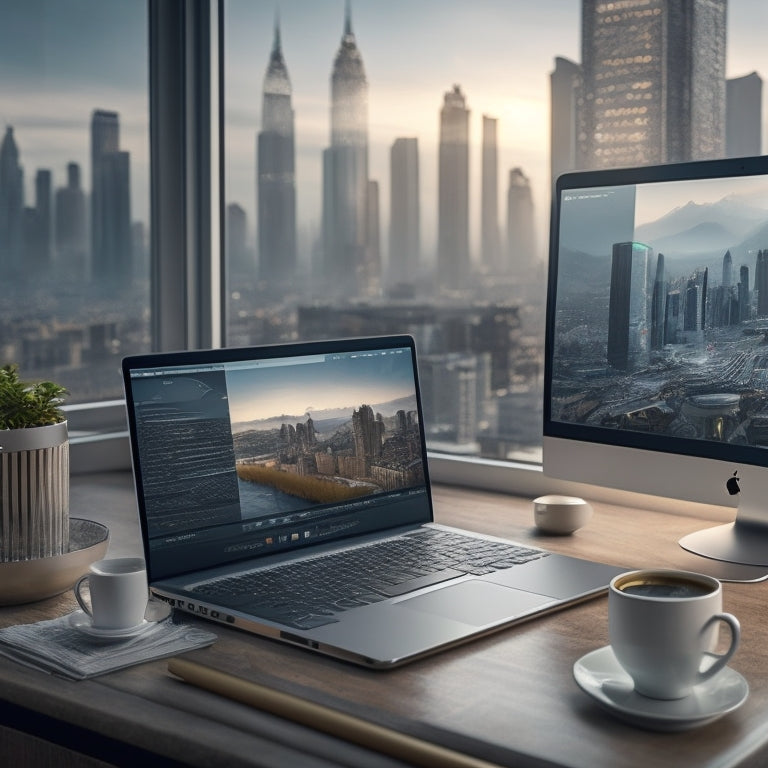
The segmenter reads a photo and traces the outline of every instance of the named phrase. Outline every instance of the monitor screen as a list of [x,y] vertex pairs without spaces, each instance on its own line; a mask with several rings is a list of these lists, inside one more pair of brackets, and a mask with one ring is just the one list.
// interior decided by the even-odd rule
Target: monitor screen
[[717,559],[768,565],[768,352],[768,157],[762,157],[564,174],[557,182],[553,206],[548,289],[544,418],[544,473],[594,484],[712,504],[738,506],[737,524],[700,536],[718,541],[698,547],[695,541],[681,542],[688,549]]
[[261,557],[394,526],[429,522],[432,518],[416,374],[415,351],[411,337],[391,337],[133,356],[122,361],[143,535],[150,558],[150,577],[158,578],[229,561]]

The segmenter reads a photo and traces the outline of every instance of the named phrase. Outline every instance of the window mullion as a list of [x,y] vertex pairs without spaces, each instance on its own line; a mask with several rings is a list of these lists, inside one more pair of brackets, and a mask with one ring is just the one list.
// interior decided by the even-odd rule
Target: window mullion
[[149,0],[150,56],[150,122],[152,238],[151,242],[152,280],[151,304],[153,349],[162,350],[221,346],[223,340],[222,309],[222,265],[220,257],[220,145],[219,28],[220,4],[214,0]]

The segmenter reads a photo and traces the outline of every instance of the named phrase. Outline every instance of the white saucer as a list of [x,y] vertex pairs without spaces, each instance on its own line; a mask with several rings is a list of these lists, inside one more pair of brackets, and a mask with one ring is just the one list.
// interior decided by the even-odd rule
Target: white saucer
[[92,626],[92,617],[81,610],[70,613],[69,620],[70,626],[88,636],[101,639],[121,640],[134,638],[139,636],[154,626],[156,622],[144,620],[139,624],[129,628],[111,629],[100,628]]
[[673,731],[689,729],[712,721],[738,708],[748,698],[749,690],[747,682],[739,673],[727,667],[709,680],[694,687],[691,694],[684,698],[675,700],[661,700],[650,698],[635,692],[632,680],[617,661],[611,647],[607,646],[586,654],[574,664],[573,671],[576,682],[584,691],[614,715],[635,725],[655,730]]

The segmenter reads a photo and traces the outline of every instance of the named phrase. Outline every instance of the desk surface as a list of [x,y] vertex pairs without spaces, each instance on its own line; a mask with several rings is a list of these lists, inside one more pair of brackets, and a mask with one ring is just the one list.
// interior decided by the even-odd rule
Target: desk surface
[[[624,724],[603,711],[578,689],[572,677],[573,662],[585,653],[607,644],[607,599],[598,598],[388,672],[369,671],[217,625],[205,624],[220,636],[212,647],[188,654],[187,658],[492,762],[518,766],[747,766],[768,764],[768,656],[763,637],[768,616],[768,583],[724,585],[724,609],[737,615],[742,625],[742,644],[731,664],[750,683],[750,698],[738,711],[702,728],[680,733],[655,733]],[[314,765],[395,766],[400,762],[183,683],[168,673],[166,661],[158,661],[78,683],[54,678],[0,659],[0,701],[112,738],[159,755],[195,765]],[[648,566],[695,568],[703,564],[677,547],[677,538],[710,522],[704,518],[595,505],[595,515],[588,525],[570,537],[544,537],[535,533],[529,500],[444,486],[435,488],[435,516],[439,522],[535,543],[553,550],[633,568]],[[110,556],[140,553],[133,487],[127,472],[72,478],[71,514],[107,523],[111,531]],[[68,594],[25,606],[0,608],[0,626],[51,618],[77,608],[72,597]]]

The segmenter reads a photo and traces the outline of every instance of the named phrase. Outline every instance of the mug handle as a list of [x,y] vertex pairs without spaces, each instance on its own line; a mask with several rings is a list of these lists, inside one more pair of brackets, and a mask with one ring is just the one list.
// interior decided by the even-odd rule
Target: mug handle
[[92,618],[93,614],[91,609],[85,602],[80,592],[80,589],[83,583],[89,578],[89,574],[85,574],[78,579],[73,588],[75,597],[82,611]]
[[738,619],[730,613],[722,613],[713,615],[709,618],[702,629],[703,634],[713,622],[722,621],[729,625],[731,636],[731,643],[729,649],[723,654],[717,654],[713,652],[705,652],[705,655],[710,657],[715,660],[705,670],[698,672],[698,683],[702,682],[710,678],[723,669],[738,648],[740,641],[740,625]]

